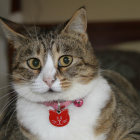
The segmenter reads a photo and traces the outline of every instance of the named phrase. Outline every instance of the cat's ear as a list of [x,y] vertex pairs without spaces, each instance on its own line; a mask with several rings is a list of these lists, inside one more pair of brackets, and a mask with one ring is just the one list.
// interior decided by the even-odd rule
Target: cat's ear
[[21,29],[20,31],[21,27],[21,25],[8,20],[1,17],[0,18],[0,25],[5,34],[7,39],[14,44],[14,46],[19,43],[19,42],[24,40],[28,38],[26,37],[22,34],[20,33]]
[[73,14],[72,18],[68,21],[68,22],[62,32],[67,32],[67,33],[71,32],[75,32],[80,34],[84,37],[87,37],[86,31],[87,29],[87,18],[86,9],[83,7],[79,9]]

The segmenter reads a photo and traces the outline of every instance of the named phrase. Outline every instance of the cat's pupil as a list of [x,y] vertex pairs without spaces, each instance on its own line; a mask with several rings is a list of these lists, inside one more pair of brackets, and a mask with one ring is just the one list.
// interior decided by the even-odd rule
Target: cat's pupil
[[69,64],[70,61],[68,57],[64,57],[63,60],[63,61],[65,64]]
[[32,63],[34,67],[38,67],[39,64],[39,60],[38,59],[34,59]]

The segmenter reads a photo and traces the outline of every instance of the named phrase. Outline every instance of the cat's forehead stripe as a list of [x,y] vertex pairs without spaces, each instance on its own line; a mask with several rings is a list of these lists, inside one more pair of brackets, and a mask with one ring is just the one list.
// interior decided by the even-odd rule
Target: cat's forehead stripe
[[39,45],[37,48],[37,54],[39,55],[41,50],[40,49]]
[[54,40],[53,38],[50,42],[50,44],[49,49],[53,49],[51,48],[53,47],[55,43],[54,44]]
[[54,41],[51,47],[51,50],[55,48],[56,48],[56,43]]

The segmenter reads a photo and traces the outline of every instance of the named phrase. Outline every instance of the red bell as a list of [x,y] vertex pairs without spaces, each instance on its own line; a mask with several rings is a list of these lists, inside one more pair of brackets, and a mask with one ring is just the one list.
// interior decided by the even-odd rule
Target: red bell
[[76,107],[81,107],[83,104],[83,99],[78,99],[80,100],[76,100],[75,99],[74,104]]

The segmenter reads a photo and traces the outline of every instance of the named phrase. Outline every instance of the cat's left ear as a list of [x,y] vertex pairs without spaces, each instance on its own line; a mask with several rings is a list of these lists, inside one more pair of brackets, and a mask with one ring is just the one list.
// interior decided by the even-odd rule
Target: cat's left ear
[[68,21],[68,22],[65,27],[62,31],[62,32],[66,32],[69,33],[74,32],[80,34],[83,39],[87,40],[87,32],[86,34],[87,26],[87,18],[86,9],[83,7],[79,9],[73,14],[72,18]]
[[0,25],[5,34],[6,38],[15,46],[13,47],[17,47],[19,43],[20,44],[23,40],[24,41],[28,38],[24,36],[21,32],[22,30],[21,25],[8,20],[1,17],[0,18]]

